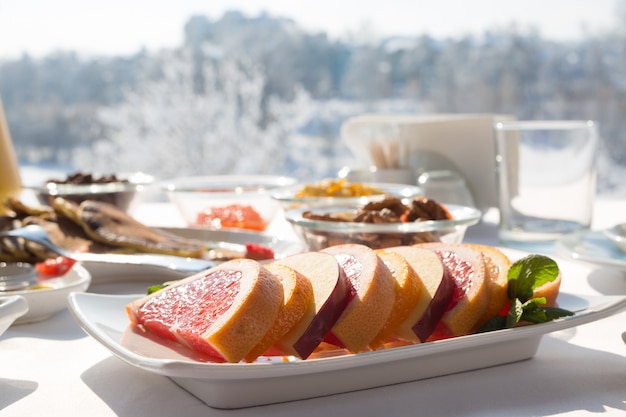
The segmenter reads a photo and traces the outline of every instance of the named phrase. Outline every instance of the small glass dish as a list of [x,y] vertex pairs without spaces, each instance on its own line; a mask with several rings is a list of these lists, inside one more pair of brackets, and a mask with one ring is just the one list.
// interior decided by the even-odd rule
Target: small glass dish
[[161,188],[178,209],[187,224],[191,227],[198,227],[216,230],[221,229],[235,229],[262,232],[271,224],[280,210],[280,204],[269,196],[272,189],[297,183],[294,178],[283,176],[261,175],[225,175],[223,176],[201,176],[180,178],[165,181],[161,184]]

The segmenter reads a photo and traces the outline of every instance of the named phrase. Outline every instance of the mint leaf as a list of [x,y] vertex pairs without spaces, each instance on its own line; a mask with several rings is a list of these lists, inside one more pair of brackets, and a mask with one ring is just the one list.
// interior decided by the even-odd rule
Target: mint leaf
[[567,310],[555,307],[545,306],[541,306],[533,300],[530,300],[529,303],[521,317],[521,320],[537,324],[538,323],[543,323],[567,316],[571,316],[575,314]]
[[147,293],[148,295],[158,291],[166,286],[160,284],[158,285],[149,286],[147,289]]
[[148,287],[147,290],[147,295],[151,294],[160,290],[177,282],[177,280],[173,281],[168,281],[161,284],[153,285]]
[[511,300],[518,299],[525,302],[532,298],[535,289],[548,282],[554,281],[559,276],[559,269],[557,263],[551,258],[541,255],[529,255],[513,263],[509,270],[508,275],[508,295]]
[[523,313],[523,305],[520,300],[516,298],[516,299],[512,300],[511,306],[509,309],[505,325],[506,328],[511,328],[515,326],[519,322],[521,317]]
[[506,316],[500,315],[493,318],[481,327],[478,332],[483,332],[515,327],[521,321],[532,323],[544,323],[562,317],[574,315],[574,313],[567,310],[555,307],[545,306],[546,299],[542,297],[533,298],[534,290],[548,282],[554,281],[559,275],[559,269],[557,263],[550,258],[542,255],[530,255],[515,262],[508,271],[508,284],[507,293],[511,303]]

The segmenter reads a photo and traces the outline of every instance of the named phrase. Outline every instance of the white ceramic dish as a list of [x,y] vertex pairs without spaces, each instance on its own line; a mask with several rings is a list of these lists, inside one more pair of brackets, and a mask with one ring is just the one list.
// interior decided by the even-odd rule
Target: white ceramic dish
[[622,251],[610,240],[607,237],[603,231],[584,231],[564,236],[555,243],[555,250],[559,253],[574,259],[598,264],[613,267],[626,269],[626,254]]
[[15,296],[21,296],[26,300],[28,307],[28,311],[15,320],[14,324],[21,324],[35,322],[44,320],[61,311],[66,308],[67,298],[70,293],[77,293],[86,291],[91,282],[91,276],[87,269],[79,263],[76,263],[65,275],[39,282],[44,288],[4,292],[0,292],[0,301]]
[[543,324],[479,334],[427,343],[372,352],[314,359],[283,362],[278,358],[253,363],[227,364],[205,363],[194,361],[158,343],[136,335],[131,331],[124,307],[139,295],[103,295],[88,293],[70,294],[68,301],[70,310],[83,329],[117,356],[131,365],[146,371],[166,376],[210,406],[218,408],[238,408],[303,399],[371,388],[456,373],[528,359],[535,355],[542,336],[548,333],[588,323],[617,313],[626,309],[626,296],[576,296],[561,292],[559,299],[560,306],[576,312],[574,316]]
[[[277,258],[280,258],[303,251],[303,245],[296,240],[250,232],[238,231],[215,230],[196,228],[160,228],[163,230],[184,237],[204,241],[210,248],[225,249],[243,253],[245,249],[245,244],[249,242],[258,244],[268,247],[273,250]],[[189,274],[167,269],[142,265],[123,265],[109,264],[105,262],[84,262],[85,266],[92,275],[93,284],[116,283],[127,281],[133,281],[145,284],[155,284],[171,279],[180,278]]]
[[24,315],[28,310],[28,301],[22,296],[16,295],[0,298],[0,335],[2,335],[13,323],[16,319]]

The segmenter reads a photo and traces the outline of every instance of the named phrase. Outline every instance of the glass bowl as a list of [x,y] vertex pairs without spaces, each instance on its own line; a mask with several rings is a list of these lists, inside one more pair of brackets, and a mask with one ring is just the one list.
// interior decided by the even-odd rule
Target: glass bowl
[[286,211],[285,217],[310,251],[317,251],[334,245],[350,243],[362,244],[374,249],[428,242],[461,243],[468,227],[479,222],[482,214],[477,208],[455,205],[444,205],[452,218],[448,220],[427,220],[411,222],[393,223],[365,223],[361,222],[314,220],[303,216],[307,211],[317,215],[340,214],[357,210],[356,206],[337,206],[300,208]]
[[284,176],[260,175],[225,175],[223,176],[201,176],[180,178],[163,182],[161,187],[167,194],[170,200],[178,209],[187,224],[191,227],[197,227],[213,229],[241,229],[261,232],[266,229],[280,211],[280,204],[269,195],[271,189],[296,183],[296,179]]

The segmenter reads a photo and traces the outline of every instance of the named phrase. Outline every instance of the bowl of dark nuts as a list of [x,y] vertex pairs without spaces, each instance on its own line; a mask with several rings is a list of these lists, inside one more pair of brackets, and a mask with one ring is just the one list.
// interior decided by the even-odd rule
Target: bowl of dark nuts
[[468,227],[479,222],[482,214],[477,208],[463,206],[442,204],[422,196],[410,199],[402,199],[391,197],[357,206],[323,206],[294,209],[286,211],[285,216],[309,250],[319,250],[330,246],[349,243],[362,244],[375,249],[429,242],[461,243]]
[[123,211],[127,211],[135,200],[137,194],[154,181],[152,177],[142,173],[138,173],[126,175],[106,174],[99,175],[90,173],[77,172],[68,175],[63,178],[50,178],[41,185],[26,187],[33,190],[40,203],[44,205],[51,205],[51,201],[56,197],[60,197],[78,204],[85,200],[92,200],[104,202],[114,205]]

